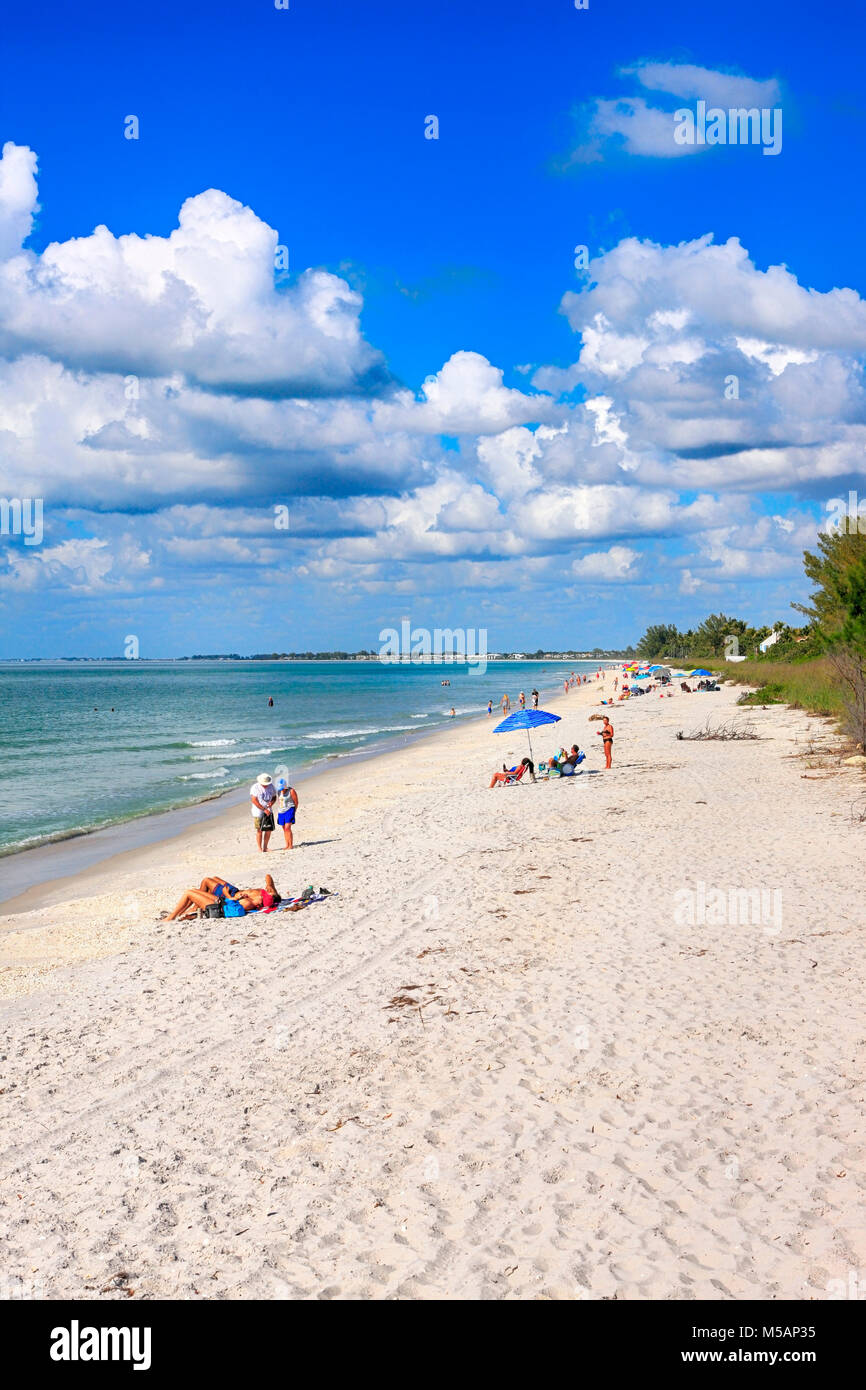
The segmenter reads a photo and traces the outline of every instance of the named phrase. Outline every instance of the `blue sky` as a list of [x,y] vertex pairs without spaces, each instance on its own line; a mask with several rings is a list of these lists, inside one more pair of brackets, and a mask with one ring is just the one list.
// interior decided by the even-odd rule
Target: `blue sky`
[[[830,498],[863,486],[862,359],[866,338],[860,247],[864,217],[861,13],[852,6],[571,4],[441,3],[434,7],[293,0],[290,9],[222,3],[44,6],[4,22],[0,142],[11,148],[0,183],[0,496],[45,498],[43,543],[0,535],[1,655],[109,654],[137,633],[143,654],[375,645],[379,630],[408,615],[416,625],[487,627],[491,648],[628,642],[652,621],[690,622],[719,609],[763,622],[787,616],[790,598],[803,596],[800,559]],[[734,145],[672,155],[665,142],[673,111],[706,96],[724,109],[752,91],[785,116],[780,154]],[[290,273],[266,285],[274,242],[288,246]],[[219,193],[193,204],[178,240],[180,207],[211,189]],[[126,115],[139,116],[140,139],[123,139]],[[592,258],[584,276],[572,264],[579,243]],[[289,506],[289,528],[274,530],[274,507]],[[439,117],[439,140],[423,138],[428,114]],[[722,382],[734,374],[740,397],[725,399]]]

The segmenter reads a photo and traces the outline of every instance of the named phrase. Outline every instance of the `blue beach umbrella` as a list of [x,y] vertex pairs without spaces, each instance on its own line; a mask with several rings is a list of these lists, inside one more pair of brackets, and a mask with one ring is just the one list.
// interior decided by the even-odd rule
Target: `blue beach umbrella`
[[710,676],[712,673],[708,670],[704,668],[696,668],[689,673],[690,678],[696,676],[703,677]]
[[529,745],[530,759],[534,762],[529,731],[532,728],[560,721],[560,716],[538,709],[527,709],[514,712],[493,729],[493,733],[507,733],[520,729],[526,729]]

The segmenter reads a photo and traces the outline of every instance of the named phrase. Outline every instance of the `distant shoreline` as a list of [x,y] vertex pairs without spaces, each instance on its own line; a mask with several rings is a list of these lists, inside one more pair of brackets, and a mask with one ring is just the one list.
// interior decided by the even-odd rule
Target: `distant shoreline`
[[[479,657],[454,656],[442,658],[423,658],[413,657],[397,663],[383,663],[378,655],[349,654],[340,656],[293,654],[263,655],[216,654],[173,657],[141,657],[133,659],[120,656],[90,657],[0,657],[0,666],[9,665],[101,664],[146,665],[175,664],[195,662],[216,662],[233,663],[256,662],[322,664],[388,664],[430,666],[473,666],[479,664]],[[592,653],[551,653],[540,656],[533,655],[488,653],[484,658],[487,663],[504,664],[517,661],[522,664],[572,661],[608,663],[635,658],[633,653],[606,653],[598,656]]]
[[[0,911],[13,912],[28,910],[41,887],[81,874],[123,854],[178,837],[202,821],[209,821],[236,808],[247,800],[244,780],[235,785],[165,808],[135,812],[100,826],[72,828],[34,845],[0,850],[0,865],[3,881],[0,890]],[[338,755],[318,756],[292,777],[299,786],[304,782],[441,736],[453,728],[487,720],[481,708],[433,727],[423,727],[392,737],[381,736],[375,742]],[[553,696],[553,686],[544,694]]]

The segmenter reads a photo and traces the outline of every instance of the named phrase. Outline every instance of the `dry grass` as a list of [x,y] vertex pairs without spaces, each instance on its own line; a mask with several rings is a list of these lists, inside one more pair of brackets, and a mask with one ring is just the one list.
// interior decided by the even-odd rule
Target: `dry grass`
[[828,716],[839,719],[844,715],[844,695],[830,662],[824,657],[802,662],[747,661],[739,663],[721,663],[722,677],[738,684],[757,686],[757,690],[741,697],[740,703],[744,705],[761,705],[781,703],[818,715]]

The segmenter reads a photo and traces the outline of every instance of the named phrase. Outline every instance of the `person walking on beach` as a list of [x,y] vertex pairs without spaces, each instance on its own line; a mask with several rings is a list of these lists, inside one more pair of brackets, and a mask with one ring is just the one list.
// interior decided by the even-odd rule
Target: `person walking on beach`
[[488,700],[487,705],[487,715],[490,716],[492,715],[492,700]]
[[526,699],[525,692],[521,691],[519,694],[519,702],[521,710],[525,709]]
[[276,782],[276,808],[277,812],[276,823],[284,829],[285,849],[293,849],[293,827],[298,806],[298,797],[294,788],[290,786],[286,780],[282,778]]
[[504,694],[500,703],[504,715],[508,715],[510,708],[510,700],[508,694]]
[[251,808],[258,849],[262,852],[267,852],[270,835],[275,828],[272,807],[277,794],[269,774],[260,774],[250,789]]
[[610,770],[612,763],[612,747],[614,736],[614,730],[612,725],[608,716],[604,716],[602,728],[596,732],[602,737],[605,760],[605,768]]
[[536,709],[538,708],[539,693],[537,689],[533,688],[532,692],[533,702],[533,708]]

